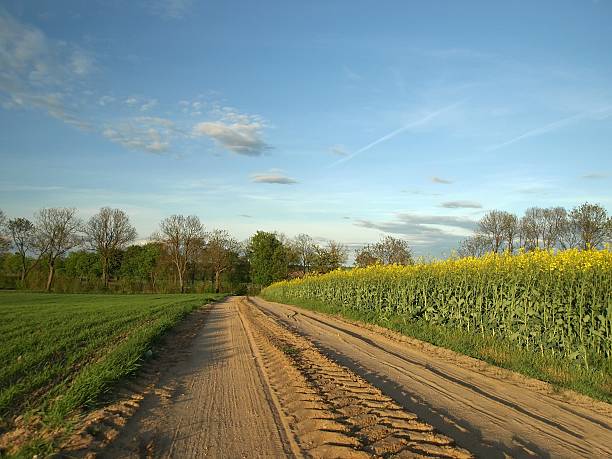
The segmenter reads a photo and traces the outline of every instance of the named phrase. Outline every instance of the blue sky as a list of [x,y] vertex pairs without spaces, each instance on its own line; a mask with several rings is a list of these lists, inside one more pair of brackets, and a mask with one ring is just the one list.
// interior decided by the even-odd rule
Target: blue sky
[[291,237],[301,232],[358,246],[388,233],[408,239],[418,254],[444,255],[468,234],[485,211],[495,208],[521,213],[529,206],[563,205],[568,208],[588,200],[612,207],[612,1],[519,1],[515,2],[385,1],[248,2],[179,0],[21,2],[0,1],[0,207],[11,216],[30,216],[40,207],[77,206],[85,219],[103,205],[125,208],[143,239],[155,230],[160,219],[174,213],[197,214],[208,228],[225,228],[241,240],[260,229],[281,231]]

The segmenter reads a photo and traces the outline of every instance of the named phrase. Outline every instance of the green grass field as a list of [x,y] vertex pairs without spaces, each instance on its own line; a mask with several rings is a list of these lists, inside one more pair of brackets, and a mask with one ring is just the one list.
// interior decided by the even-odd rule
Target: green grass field
[[168,295],[129,295],[47,294],[12,292],[0,292],[0,433],[10,428],[15,417],[19,415],[40,417],[46,425],[62,426],[73,413],[91,406],[120,379],[134,372],[153,343],[184,316],[201,305],[225,296],[210,294]]

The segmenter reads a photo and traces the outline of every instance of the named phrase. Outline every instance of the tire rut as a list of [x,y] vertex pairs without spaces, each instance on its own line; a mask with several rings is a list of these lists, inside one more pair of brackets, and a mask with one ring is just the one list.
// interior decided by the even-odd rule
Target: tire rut
[[419,420],[417,416],[406,411],[379,390],[351,371],[339,365],[320,353],[310,341],[290,331],[245,300],[241,300],[239,310],[249,327],[269,381],[299,447],[308,456],[314,458],[368,458],[372,457],[389,458],[430,457],[463,459],[474,457],[468,451],[457,446],[452,439],[435,431],[433,427]]

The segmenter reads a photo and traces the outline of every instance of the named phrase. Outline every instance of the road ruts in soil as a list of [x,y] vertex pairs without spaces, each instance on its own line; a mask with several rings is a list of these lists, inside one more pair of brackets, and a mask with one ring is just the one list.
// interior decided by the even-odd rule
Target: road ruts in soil
[[368,458],[372,457],[397,458],[429,457],[452,458],[473,458],[469,452],[456,446],[452,439],[438,433],[429,425],[420,421],[417,416],[404,410],[388,397],[349,370],[337,364],[321,354],[308,340],[291,332],[264,314],[248,302],[242,301],[240,308],[241,314],[251,330],[257,348],[261,356],[272,388],[276,394],[299,446],[306,455],[315,458]]

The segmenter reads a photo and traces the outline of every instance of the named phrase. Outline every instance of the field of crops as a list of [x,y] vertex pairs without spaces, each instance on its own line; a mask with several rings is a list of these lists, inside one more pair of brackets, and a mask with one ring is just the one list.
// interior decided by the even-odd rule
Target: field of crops
[[60,424],[74,410],[92,403],[115,382],[134,371],[154,340],[195,308],[222,295],[73,295],[0,292],[0,335],[2,343],[0,347],[0,432],[9,426],[12,418],[20,414],[38,414],[49,424]]
[[593,361],[612,359],[612,252],[567,250],[557,253],[538,251],[512,255],[490,255],[480,258],[467,258],[404,266],[377,266],[343,271],[339,270],[323,275],[275,283],[262,292],[263,297],[280,302],[290,302],[314,300],[383,317],[398,316],[409,322],[421,321],[512,341],[520,347],[568,359],[577,359],[587,367]]

